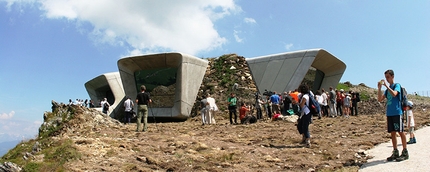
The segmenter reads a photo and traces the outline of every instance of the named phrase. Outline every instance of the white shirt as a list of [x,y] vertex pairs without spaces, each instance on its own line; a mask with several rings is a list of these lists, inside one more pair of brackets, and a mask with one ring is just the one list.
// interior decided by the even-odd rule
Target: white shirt
[[215,99],[211,97],[208,97],[206,100],[208,104],[206,107],[207,109],[217,111],[218,109],[218,108],[215,102]]
[[309,105],[309,94],[304,94],[302,98],[302,99],[304,98],[306,99],[305,106],[303,106],[302,110],[301,114],[302,113],[301,115],[305,115],[310,113],[310,111],[308,107]]
[[124,103],[125,110],[126,112],[130,112],[131,111],[133,106],[133,102],[129,99],[127,99]]
[[323,94],[321,95],[323,99],[322,105],[325,106],[327,106],[328,102],[327,103],[328,98],[327,94],[324,92],[325,93],[321,93]]
[[408,116],[407,120],[408,120],[407,122],[408,124],[410,119],[410,127],[414,127],[414,119],[412,110],[407,110],[407,114]]

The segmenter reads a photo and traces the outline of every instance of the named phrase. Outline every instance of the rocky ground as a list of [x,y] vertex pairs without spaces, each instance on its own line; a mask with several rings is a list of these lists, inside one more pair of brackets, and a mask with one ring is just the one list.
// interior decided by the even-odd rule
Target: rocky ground
[[[19,154],[28,156],[26,163],[35,162],[44,163],[48,156],[44,149],[50,149],[55,145],[60,145],[68,142],[80,155],[66,160],[60,169],[68,171],[314,171],[331,171],[335,170],[350,171],[357,171],[359,166],[366,162],[371,157],[366,154],[367,150],[382,142],[389,141],[389,135],[385,130],[385,116],[381,114],[362,114],[348,118],[339,117],[319,119],[315,117],[310,127],[312,138],[312,148],[307,148],[299,144],[301,138],[296,129],[295,123],[284,120],[262,120],[254,124],[244,125],[230,125],[226,113],[220,113],[216,116],[217,124],[202,126],[199,117],[192,118],[184,122],[168,123],[149,123],[148,132],[135,132],[136,124],[125,125],[92,109],[74,106],[59,105],[55,111],[65,113],[73,111],[74,117],[65,123],[62,128],[50,136],[49,141],[41,141],[40,150],[32,153],[32,155],[23,152]],[[420,104],[414,112],[418,128],[430,124],[430,114],[424,110],[429,104]],[[42,170],[55,171],[60,167],[43,166]],[[40,139],[35,139],[23,144],[33,144]],[[8,160],[9,153],[2,158],[2,162]],[[387,157],[391,151],[387,149]],[[62,156],[68,156],[66,151]]]

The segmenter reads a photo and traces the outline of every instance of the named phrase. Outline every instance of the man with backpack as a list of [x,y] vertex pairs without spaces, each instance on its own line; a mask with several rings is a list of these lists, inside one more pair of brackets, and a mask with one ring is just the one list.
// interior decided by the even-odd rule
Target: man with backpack
[[102,112],[105,114],[107,114],[109,110],[110,105],[107,100],[107,98],[104,98],[102,102],[100,103],[102,106]]
[[[389,161],[402,161],[408,159],[409,155],[407,149],[406,137],[404,131],[404,127],[402,119],[403,118],[402,99],[402,93],[400,84],[394,82],[394,74],[393,70],[388,70],[384,73],[386,81],[384,80],[379,81],[377,85],[378,87],[378,101],[381,102],[385,99],[387,99],[386,105],[387,127],[388,132],[391,134],[391,139],[393,148],[392,155],[386,159]],[[399,157],[399,152],[397,148],[397,142],[396,133],[400,133],[399,134],[401,138],[402,144],[403,149],[401,154]],[[386,89],[383,93],[381,90],[382,85],[386,87]]]

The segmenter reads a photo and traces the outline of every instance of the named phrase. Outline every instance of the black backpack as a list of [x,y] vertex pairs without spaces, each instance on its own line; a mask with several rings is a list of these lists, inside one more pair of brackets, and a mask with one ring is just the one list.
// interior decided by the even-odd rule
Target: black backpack
[[400,94],[399,96],[401,104],[402,107],[406,107],[408,106],[407,103],[408,103],[407,92],[405,88],[403,87],[398,83],[396,83],[400,85],[401,90],[399,94]]
[[104,103],[103,110],[104,111],[108,111],[109,110],[109,106],[108,103]]

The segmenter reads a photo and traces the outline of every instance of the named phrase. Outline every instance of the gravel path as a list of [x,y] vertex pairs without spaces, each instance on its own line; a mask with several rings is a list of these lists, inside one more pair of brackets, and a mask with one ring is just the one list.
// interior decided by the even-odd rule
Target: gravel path
[[[368,160],[368,163],[364,164],[359,170],[359,172],[379,172],[402,171],[430,171],[430,145],[427,144],[430,143],[430,127],[426,127],[415,131],[415,136],[417,139],[417,144],[410,144],[407,146],[409,154],[409,159],[401,162],[397,162],[395,161],[391,162],[387,162],[386,158],[391,155],[392,147],[391,141],[386,143],[383,143],[370,150],[369,151],[369,155],[374,156],[374,158]],[[398,148],[401,153],[402,148],[401,141],[400,137],[397,137],[398,141]],[[407,135],[407,140],[409,140],[409,135]]]

